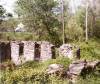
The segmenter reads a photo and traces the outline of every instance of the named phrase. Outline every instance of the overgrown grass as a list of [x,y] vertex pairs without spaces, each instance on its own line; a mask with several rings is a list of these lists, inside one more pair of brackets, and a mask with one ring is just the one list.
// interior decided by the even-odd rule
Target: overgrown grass
[[32,34],[34,33],[24,32],[1,32],[0,35],[0,40],[6,41],[11,40],[11,41],[14,40],[27,40],[25,41],[30,40],[36,40],[37,39],[36,35]]
[[[0,71],[0,84],[68,84],[68,80],[55,75],[51,75],[49,76],[45,74],[45,71],[47,67],[51,64],[55,63],[64,65],[65,69],[67,69],[67,68],[71,62],[69,59],[61,57],[57,57],[57,59],[52,59],[45,62],[33,62],[35,61],[28,62],[20,66],[18,66],[15,68],[13,68],[9,70],[9,67],[8,67],[4,70]],[[80,42],[74,43],[77,45],[81,48],[81,59],[94,60],[100,60],[100,41],[99,39],[93,40],[95,39],[88,41],[88,44],[84,42]],[[32,33],[3,33],[2,35],[1,33],[0,39],[3,40],[9,40],[7,39],[14,40],[34,40],[36,39]],[[87,75],[85,79],[84,79],[81,77],[79,77],[77,84],[100,84],[100,72],[98,74],[97,71],[95,71],[95,73]],[[10,63],[9,61],[8,65]],[[100,71],[100,67],[99,70]]]
[[[86,78],[82,78],[81,75],[78,79],[77,84],[100,84],[100,72],[96,69],[95,71],[90,74],[88,74],[87,73]],[[99,69],[100,71],[100,66]]]
[[[15,68],[11,69],[7,68],[4,70],[0,71],[0,84],[69,84],[69,80],[66,78],[62,78],[61,76],[53,74],[54,75],[47,75],[45,72],[45,71],[50,64],[55,63],[64,65],[64,67],[66,70],[71,62],[72,61],[66,58],[60,57],[56,58],[58,59],[49,60],[45,62],[37,62],[33,61],[25,63],[25,64],[18,66]],[[96,71],[99,70],[100,70],[100,65],[99,68],[94,71],[93,73],[89,74],[86,75],[86,78],[83,78],[81,75],[78,79],[76,84],[100,84],[100,72]]]
[[74,43],[79,46],[81,50],[81,59],[94,60],[98,59],[99,61],[100,59],[100,40],[98,39],[91,39],[93,40],[89,40],[88,43],[82,42],[80,42]]
[[61,76],[56,76],[55,74],[50,76],[48,76],[45,72],[45,71],[50,64],[55,63],[64,65],[64,66],[66,70],[69,65],[71,61],[69,59],[60,57],[59,58],[51,60],[45,61],[47,62],[43,62],[37,63],[39,62],[35,62],[31,61],[33,62],[28,62],[20,66],[17,66],[15,69],[11,70],[8,69],[1,71],[1,77],[0,75],[1,82],[0,84],[63,84],[61,83],[65,84],[69,81],[66,80],[59,77]]

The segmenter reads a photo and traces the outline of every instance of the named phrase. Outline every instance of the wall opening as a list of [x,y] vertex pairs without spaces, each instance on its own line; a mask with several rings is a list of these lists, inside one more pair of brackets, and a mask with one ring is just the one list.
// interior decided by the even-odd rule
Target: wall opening
[[35,43],[35,50],[34,59],[35,61],[39,61],[40,59],[40,54],[41,48],[40,44]]
[[11,60],[11,48],[10,43],[7,43],[5,47],[6,48],[5,53],[6,51],[5,56],[6,54],[6,59],[7,59]]
[[51,47],[52,55],[52,59],[56,59],[56,54],[55,53],[56,51],[54,46]]
[[1,43],[0,44],[0,62],[3,62],[7,60],[11,60],[11,50],[10,43],[7,43],[3,42]]
[[20,43],[19,46],[19,56],[22,56],[24,53],[24,43]]
[[5,43],[4,42],[0,44],[0,62],[1,62],[5,61],[6,57],[5,56]]

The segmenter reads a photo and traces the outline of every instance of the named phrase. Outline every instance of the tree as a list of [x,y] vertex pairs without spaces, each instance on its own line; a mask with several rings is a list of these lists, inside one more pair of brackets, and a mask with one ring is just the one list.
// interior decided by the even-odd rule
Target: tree
[[7,12],[1,4],[0,7],[0,31],[3,32],[7,31],[5,32],[10,31],[14,31],[14,26],[15,26],[17,22],[18,21],[14,20],[12,13],[7,13]]
[[64,2],[65,1],[61,0],[61,3],[62,7],[61,5],[62,9],[62,23],[63,35],[63,45],[65,42],[65,26],[64,22],[65,24],[64,17]]
[[86,4],[86,30],[85,28],[86,32],[85,30],[86,34],[86,43],[88,40],[88,1]]
[[91,3],[91,11],[90,11],[92,19],[91,22],[92,32],[92,36],[100,37],[100,0],[92,0]]
[[6,15],[8,18],[12,18],[13,17],[12,13],[7,13]]
[[58,30],[60,24],[56,16],[57,16],[53,11],[53,7],[54,9],[57,5],[57,2],[53,0],[18,0],[16,4],[17,4],[16,11],[18,14],[19,16],[20,14],[21,21],[27,26],[27,30],[36,34],[36,37],[37,35],[39,40],[43,39],[46,40],[51,40],[51,38],[54,42],[55,40],[53,39],[58,39],[59,37],[54,36],[54,34],[57,34],[55,30],[55,29]]
[[83,29],[79,24],[78,22],[77,24],[76,17],[74,16],[70,18],[68,22],[68,24],[66,30],[66,36],[68,41],[82,41],[83,39]]
[[[86,2],[88,2],[88,12],[87,10],[88,14],[88,26],[87,24],[88,28],[88,33],[89,37],[91,36],[93,36],[91,37],[96,36],[96,31],[97,33],[98,34],[100,30],[100,28],[97,26],[100,26],[100,25],[95,24],[99,22],[99,20],[98,22],[100,15],[100,0],[81,0],[83,1],[83,5],[85,5],[82,7],[86,7],[85,4],[86,6]],[[98,30],[98,31],[97,32],[97,30]],[[98,36],[98,35],[97,35],[97,36]]]
[[5,10],[1,4],[0,7],[0,25],[2,23],[3,19],[5,16],[4,15],[6,11]]

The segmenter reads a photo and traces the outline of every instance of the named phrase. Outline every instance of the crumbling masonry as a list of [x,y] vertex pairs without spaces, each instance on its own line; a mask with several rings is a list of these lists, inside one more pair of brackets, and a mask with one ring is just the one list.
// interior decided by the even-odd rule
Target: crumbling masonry
[[[48,42],[44,41],[39,42],[27,41],[12,41],[8,43],[7,44],[3,43],[0,44],[0,60],[5,60],[7,58],[11,59],[16,65],[22,64],[26,62],[27,61],[34,61],[32,60],[39,61],[43,61],[54,58],[52,56],[52,51],[54,50],[52,50],[54,46]],[[9,43],[9,47],[8,45]]]
[[[8,60],[13,60],[11,61],[17,65],[23,64],[24,63],[28,61],[44,61],[49,59],[53,59],[56,58],[55,55],[55,46],[50,43],[46,41],[37,41],[39,42],[35,41],[12,41],[8,42],[0,42],[0,61],[2,62]],[[74,54],[73,50],[73,46],[69,44],[62,44],[64,45],[60,46],[59,51],[59,55],[66,57],[70,59],[73,59],[73,54]]]

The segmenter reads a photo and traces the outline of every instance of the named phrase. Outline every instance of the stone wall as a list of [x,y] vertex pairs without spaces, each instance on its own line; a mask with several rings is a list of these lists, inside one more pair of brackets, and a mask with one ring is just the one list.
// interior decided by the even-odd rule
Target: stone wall
[[[11,44],[11,53],[12,61],[17,65],[25,63],[27,61],[33,61],[31,60],[40,61],[44,61],[50,59],[52,59],[52,47],[53,45],[48,42],[44,41],[39,42],[29,41],[19,41],[21,42],[17,41],[12,41]],[[22,44],[23,42],[23,55],[22,53],[20,57],[20,44]]]
[[60,46],[59,50],[59,54],[69,58],[72,59],[73,57],[74,51],[73,50],[73,46],[69,44],[62,44],[64,45]]
[[[55,52],[55,46],[50,43],[46,41],[41,41],[39,42],[35,41],[37,42],[33,41],[12,41],[6,44],[5,43],[5,42],[0,43],[0,60],[9,59],[10,59],[17,65],[22,64],[28,61],[44,61],[50,59],[57,58],[54,56]],[[62,55],[71,59],[73,58],[74,53],[73,46],[69,44],[63,44],[59,49],[59,55]]]
[[[26,61],[30,61],[34,60],[34,42],[30,41],[12,41],[11,44],[11,53],[12,61],[17,65],[25,63]],[[20,53],[20,47],[23,47],[21,51]]]
[[21,42],[13,41],[11,43],[11,58],[13,62],[17,65],[21,64],[21,62],[19,54],[19,43]]
[[30,61],[34,60],[34,56],[35,46],[35,42],[29,41],[24,41],[24,58],[26,63],[26,61]]
[[53,45],[48,42],[44,42],[46,41],[42,42],[41,43],[41,56],[40,57],[41,61],[46,61],[44,60],[52,59],[52,50],[51,50]]

